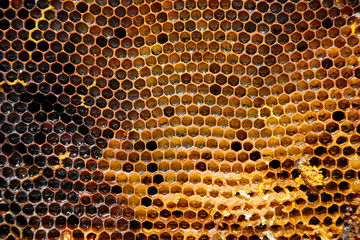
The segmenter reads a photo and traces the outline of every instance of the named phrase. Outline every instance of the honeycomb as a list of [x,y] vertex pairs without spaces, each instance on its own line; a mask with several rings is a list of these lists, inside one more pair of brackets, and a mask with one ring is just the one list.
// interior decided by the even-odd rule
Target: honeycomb
[[360,155],[360,65],[360,4],[358,0],[158,0],[0,0],[0,239],[123,240],[297,240],[360,239]]

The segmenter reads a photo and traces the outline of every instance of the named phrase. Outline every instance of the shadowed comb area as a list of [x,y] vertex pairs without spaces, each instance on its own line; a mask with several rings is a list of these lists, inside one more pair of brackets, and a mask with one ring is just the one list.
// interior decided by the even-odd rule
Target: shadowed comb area
[[360,43],[360,4],[357,0],[77,0],[0,0],[0,239],[13,240],[338,240],[360,240],[359,222],[360,164]]

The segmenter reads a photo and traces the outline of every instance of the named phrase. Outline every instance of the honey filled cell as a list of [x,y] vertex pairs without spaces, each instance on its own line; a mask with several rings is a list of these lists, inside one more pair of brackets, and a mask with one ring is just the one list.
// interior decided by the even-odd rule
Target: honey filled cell
[[360,93],[360,46],[360,6],[357,0],[163,0],[159,1],[147,0],[0,0],[0,239],[123,240],[236,240],[360,239],[359,221],[360,187]]

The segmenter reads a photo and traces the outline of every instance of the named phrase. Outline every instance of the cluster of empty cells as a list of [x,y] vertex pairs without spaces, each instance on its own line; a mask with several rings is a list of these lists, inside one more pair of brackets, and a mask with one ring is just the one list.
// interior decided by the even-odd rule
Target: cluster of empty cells
[[147,0],[51,0],[1,0],[0,5],[0,143],[0,239],[45,239],[204,240],[217,239],[238,240],[277,239],[285,240],[347,238],[344,228],[357,203],[360,186],[360,131],[359,120],[360,54],[358,18],[359,1],[333,0],[292,1],[216,0],[159,1]]

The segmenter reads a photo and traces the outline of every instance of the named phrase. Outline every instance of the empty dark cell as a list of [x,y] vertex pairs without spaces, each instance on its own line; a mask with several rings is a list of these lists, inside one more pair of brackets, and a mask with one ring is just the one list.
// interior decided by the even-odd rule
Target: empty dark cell
[[164,115],[168,117],[170,117],[174,115],[175,111],[173,107],[169,106],[170,107],[165,107],[164,110]]
[[[1,20],[0,21],[0,29],[5,30],[9,29],[10,25],[9,21],[5,19]],[[26,26],[29,27],[29,26],[30,25]]]
[[7,72],[11,70],[11,66],[9,62],[4,62],[0,63],[0,70],[4,72]]
[[76,8],[79,12],[84,13],[88,10],[88,5],[86,3],[82,2],[81,2],[77,4],[76,7]]
[[337,166],[341,168],[344,168],[348,166],[348,160],[345,158],[339,158],[337,161]]
[[28,41],[26,41],[25,44],[25,49],[29,51],[33,51],[36,47],[36,43],[30,40]]
[[59,188],[60,184],[60,182],[58,180],[54,179],[50,179],[48,184],[49,186],[50,187],[54,189],[55,189]]
[[276,19],[275,15],[271,13],[267,13],[264,15],[264,19],[265,23],[270,24],[274,23]]
[[15,166],[16,167],[20,166],[22,161],[21,156],[19,153],[15,152],[9,159],[9,162],[11,166]]
[[247,0],[244,4],[244,8],[247,10],[251,11],[255,10],[256,6],[255,2],[253,1],[248,0],[248,2]]
[[153,163],[151,163],[147,165],[147,171],[151,172],[155,172],[159,169],[158,168],[157,164]]
[[334,122],[331,122],[327,124],[326,127],[326,131],[331,133],[333,132],[337,132],[335,131],[339,130],[339,128],[338,124]]
[[[11,180],[9,184],[9,188],[14,191],[19,190],[21,185],[19,180],[15,179],[13,180]],[[12,205],[17,205],[18,206],[16,203],[12,203]],[[15,207],[17,206],[13,206]]]
[[314,217],[312,217],[309,222],[310,225],[319,225],[320,224],[320,220],[318,218]]
[[340,181],[339,188],[340,190],[344,191],[349,189],[349,183],[344,181],[342,181],[341,183]]
[[14,224],[15,222],[15,221],[12,215],[10,214],[6,214],[4,220],[5,218],[5,222],[9,224]]
[[22,212],[27,215],[32,215],[34,211],[34,206],[30,204],[26,204],[22,209]]
[[[44,77],[44,76],[43,74],[39,72],[35,72],[32,76],[32,80],[36,82],[37,83],[39,83],[43,81]],[[40,68],[41,66],[39,66],[39,70],[41,70],[41,68]]]
[[8,139],[11,144],[15,144],[19,142],[20,141],[20,137],[19,135],[14,133],[14,134],[9,135],[8,138]]
[[75,92],[75,87],[71,85],[67,85],[64,90],[65,93],[69,95],[73,95]]
[[46,138],[45,134],[40,133],[36,133],[38,134],[35,134],[34,138],[35,142],[39,144],[43,144],[44,143]]
[[232,142],[231,145],[231,149],[237,152],[238,150],[239,152],[242,148],[242,147],[240,142]]
[[29,60],[29,56],[30,57],[28,52],[27,51],[23,51],[19,53],[19,60],[24,61],[25,61]]
[[40,83],[39,89],[42,93],[47,94],[49,93],[51,89],[50,90],[50,85],[46,83],[42,83],[41,85]]
[[71,181],[66,181],[68,180],[64,181],[61,183],[61,189],[65,191],[71,191],[73,187],[73,185]]
[[66,200],[66,196],[65,192],[61,191],[58,191],[55,195],[55,201],[60,202],[64,201]]
[[277,22],[280,24],[286,24],[284,23],[288,22],[289,18],[287,14],[283,13],[281,13],[277,15]]
[[38,190],[34,190],[29,193],[29,198],[30,202],[36,203],[40,201],[41,201],[41,192]]
[[114,134],[114,133],[111,129],[107,129],[103,131],[103,137],[107,138],[105,139],[109,139],[113,138]]
[[56,36],[54,32],[50,30],[46,31],[45,30],[44,37],[47,41],[52,41],[54,40]]
[[21,73],[24,69],[24,64],[22,62],[18,61],[17,61],[13,63],[13,70],[19,73],[20,71]]
[[[75,50],[75,45],[70,42],[67,42],[64,46],[64,50],[68,53],[73,53]],[[62,49],[57,50],[59,51]]]
[[69,63],[65,65],[64,68],[65,73],[69,74],[73,74],[75,71],[75,66],[72,64]]
[[9,134],[13,132],[14,126],[10,124],[6,123],[5,123],[1,126],[1,130],[5,133]]
[[8,80],[10,82],[14,82],[17,78],[17,74],[15,72],[11,71],[10,73],[9,71],[6,75],[6,80]]
[[55,52],[59,52],[62,50],[62,46],[61,43],[57,42],[52,42],[51,45],[51,50]]
[[148,150],[153,151],[157,149],[157,143],[154,141],[150,141],[146,143],[146,147]]
[[345,119],[345,113],[341,111],[337,111],[332,114],[332,117],[335,121],[339,122],[344,119]]
[[270,162],[269,165],[271,168],[276,169],[280,167],[281,166],[280,161],[276,160],[274,160]]
[[[16,52],[11,50],[12,51],[8,51],[5,55],[5,58],[10,61],[14,61],[17,60],[17,54]],[[5,63],[4,61],[3,63]]]
[[20,215],[16,217],[16,225],[20,227],[25,227],[27,224],[27,220],[24,216]]
[[244,28],[246,32],[251,33],[256,31],[256,24],[252,22],[248,22],[246,23]]
[[15,147],[16,151],[17,151],[19,152],[17,153],[24,154],[27,152],[26,145],[25,145],[22,143],[18,143]]
[[50,69],[50,65],[48,63],[44,62],[40,63],[38,66],[38,70],[43,73],[45,73],[49,71]]
[[134,230],[138,230],[140,227],[140,223],[137,221],[134,220],[130,221],[130,229]]
[[326,69],[328,69],[332,67],[333,65],[333,63],[331,59],[324,59],[322,62],[322,66]]
[[147,191],[149,195],[154,195],[158,193],[158,191],[156,187],[152,186],[148,188]]
[[333,25],[333,20],[332,22],[331,18],[325,18],[322,22],[322,26],[327,29],[331,28]]
[[77,125],[81,125],[83,122],[83,118],[82,117],[78,115],[74,115],[72,118],[73,122]]
[[162,175],[158,174],[154,176],[153,181],[153,182],[157,184],[162,184],[160,183],[164,182],[164,177]]
[[77,11],[73,11],[72,13],[71,11],[70,18],[73,22],[77,22],[81,20],[81,14]]
[[320,146],[316,148],[314,152],[317,156],[320,156],[327,153],[327,149],[324,147]]
[[8,225],[2,224],[0,227],[0,236],[5,239],[10,233],[10,226]]
[[276,24],[274,25],[272,25],[271,28],[271,32],[276,35],[280,35],[278,34],[282,33],[282,27],[280,25]]
[[125,29],[120,27],[121,28],[117,28],[115,31],[115,36],[121,39],[125,37],[126,35],[126,31]]
[[254,161],[255,161],[261,158],[261,155],[259,151],[255,151],[251,153],[250,154],[250,159]]
[[122,188],[119,186],[113,186],[111,192],[117,194],[123,193],[122,192]]
[[73,33],[72,35],[71,33],[70,40],[70,41],[74,43],[75,44],[76,44],[80,43],[82,39],[81,35],[77,34],[78,33]]
[[219,95],[221,92],[221,87],[218,85],[215,84],[210,87],[210,92],[214,95]]
[[78,129],[79,133],[83,135],[85,135],[89,133],[89,128],[84,125],[81,125]]
[[152,200],[150,198],[146,197],[145,197],[141,199],[141,203],[142,205],[147,207],[151,206],[152,202]]
[[30,155],[24,155],[23,158],[23,162],[26,163],[24,164],[29,166],[32,165],[34,162],[34,160],[32,156]]
[[[31,30],[36,27],[36,24],[34,20],[30,19],[29,19],[25,21],[25,27],[27,30]],[[1,21],[1,25],[5,24],[7,24],[3,22],[5,21]]]
[[57,60],[61,63],[65,63],[69,61],[69,55],[66,53],[59,53],[57,56]]
[[56,178],[63,179],[66,177],[66,173],[65,169],[59,168],[61,169],[57,169],[55,173]]
[[349,156],[355,154],[355,149],[351,147],[346,147],[343,149],[343,153],[345,156]]
[[65,112],[64,111],[64,107],[60,104],[55,104],[54,106],[54,110],[59,113]]
[[57,13],[57,17],[60,21],[65,22],[68,18],[69,17],[67,12],[63,10],[62,10],[58,12]]
[[302,41],[298,43],[297,46],[297,50],[301,52],[302,52],[308,49],[308,44],[306,43],[308,42]]
[[48,21],[42,20],[38,22],[38,29],[43,30],[47,30],[49,26],[49,25]]
[[57,83],[53,85],[52,86],[52,92],[55,94],[61,94],[63,92],[63,88],[62,85],[61,85]]
[[26,144],[30,144],[33,140],[33,136],[31,134],[27,133],[21,136],[22,143],[23,142]]
[[[66,132],[69,133],[75,133],[77,130],[77,126],[75,124],[71,123],[72,124],[68,124],[66,127]],[[69,114],[71,114],[70,112]]]
[[105,47],[107,44],[107,39],[105,37],[101,36],[96,39],[96,44],[101,47]]
[[47,178],[52,178],[54,174],[53,169],[49,168],[45,168],[43,171],[43,176]]
[[48,210],[47,205],[46,205],[42,203],[38,205],[37,205],[35,209],[36,213],[36,214],[41,215],[42,215],[46,214]]
[[158,42],[161,44],[163,44],[167,42],[168,41],[168,37],[167,34],[162,33],[161,35],[160,33],[157,37]]

